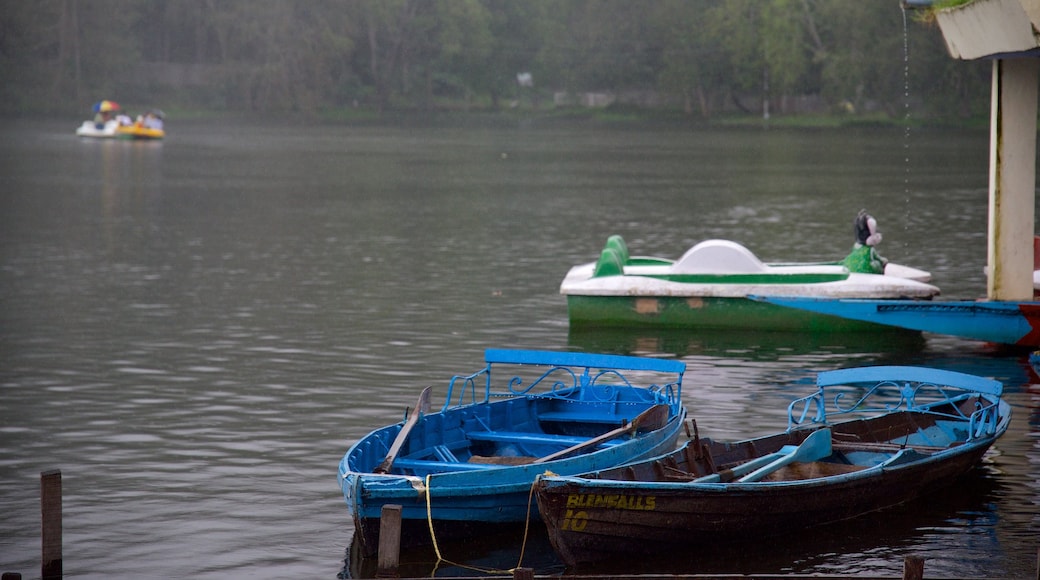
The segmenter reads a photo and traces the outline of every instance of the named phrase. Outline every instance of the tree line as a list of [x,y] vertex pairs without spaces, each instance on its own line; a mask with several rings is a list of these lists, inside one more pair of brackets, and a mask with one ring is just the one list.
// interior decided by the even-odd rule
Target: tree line
[[984,115],[988,108],[989,64],[957,61],[947,55],[939,29],[893,0],[135,0],[0,0],[0,110],[10,113],[80,110],[101,98],[159,106],[226,110],[311,112],[350,107],[397,109],[544,107],[558,94],[604,93],[645,106],[673,108],[691,116],[711,117],[727,111],[784,114],[798,98],[809,98],[827,111],[857,114],[872,111],[898,118],[911,105],[917,115],[936,117]]

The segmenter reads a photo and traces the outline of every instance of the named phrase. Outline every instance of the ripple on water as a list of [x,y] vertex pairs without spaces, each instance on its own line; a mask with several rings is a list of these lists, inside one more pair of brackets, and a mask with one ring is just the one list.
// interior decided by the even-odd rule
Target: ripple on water
[[[925,364],[995,376],[1007,381],[1016,416],[1011,434],[997,445],[978,486],[843,527],[718,553],[699,550],[696,573],[899,573],[903,554],[925,554],[929,575],[1023,576],[1034,573],[1040,490],[1036,377],[1014,356],[994,353],[968,341],[929,337],[767,335],[759,333],[570,330],[559,282],[572,264],[594,260],[608,234],[623,234],[634,254],[675,256],[708,236],[736,239],[769,260],[836,259],[851,246],[851,215],[866,203],[882,224],[886,258],[931,270],[946,297],[973,297],[985,292],[985,160],[963,152],[985,150],[987,136],[936,131],[914,135],[915,176],[927,176],[906,196],[900,135],[883,131],[795,132],[508,129],[504,130],[226,125],[180,123],[177,138],[150,149],[69,140],[67,127],[11,129],[0,146],[24,159],[5,176],[6,227],[0,227],[0,462],[0,554],[16,554],[4,567],[31,576],[39,567],[39,472],[62,469],[66,572],[79,577],[331,577],[339,572],[353,530],[335,479],[336,465],[350,444],[374,428],[401,420],[422,386],[433,385],[439,398],[452,374],[476,371],[486,347],[588,351],[678,358],[688,364],[684,398],[704,437],[742,438],[785,427],[785,402],[807,391],[817,371],[861,364]],[[691,556],[639,565],[633,572],[691,573]],[[515,565],[517,544],[489,545],[473,558]],[[532,560],[559,573],[546,541]]]

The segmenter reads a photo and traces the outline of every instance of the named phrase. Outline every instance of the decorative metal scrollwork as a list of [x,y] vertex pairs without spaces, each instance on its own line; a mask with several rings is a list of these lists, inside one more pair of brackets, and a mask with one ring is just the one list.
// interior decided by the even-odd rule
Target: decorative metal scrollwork
[[[975,410],[969,418],[957,403],[962,400],[965,391],[936,383],[888,380],[878,382],[864,391],[861,386],[849,385],[835,393],[833,386],[828,392],[821,386],[814,394],[794,400],[788,407],[788,429],[811,424],[827,424],[829,419],[839,415],[858,413],[895,412],[901,409],[961,420],[969,420],[972,437],[995,432],[997,419],[996,404],[982,405],[981,398],[975,403]],[[850,396],[850,389],[858,390],[862,394]]]
[[619,401],[621,389],[630,389],[633,400],[668,404],[674,408],[679,407],[678,382],[672,382],[664,385],[652,384],[645,388],[638,388],[623,374],[615,369],[604,369],[593,373],[589,367],[581,369],[581,374],[572,367],[555,366],[528,380],[519,375],[511,377],[497,389],[492,386],[490,367],[466,376],[459,375],[452,378],[449,384],[447,400],[444,408],[486,401],[494,397],[510,397],[530,395],[567,400],[582,400],[596,402]]

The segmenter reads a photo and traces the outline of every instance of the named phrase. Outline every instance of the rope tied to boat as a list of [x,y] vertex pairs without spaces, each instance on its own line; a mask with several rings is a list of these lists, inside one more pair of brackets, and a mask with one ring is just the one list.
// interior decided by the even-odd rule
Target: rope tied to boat
[[435,574],[441,562],[458,567],[488,574],[514,574],[517,569],[521,568],[529,535],[531,508],[535,487],[540,478],[545,474],[552,475],[551,471],[547,471],[543,474],[537,474],[530,487],[527,504],[527,510],[524,525],[524,531],[518,561],[515,567],[508,569],[482,568],[454,562],[443,557],[435,534],[432,513],[432,502],[431,497],[432,493],[431,478],[432,474],[426,474],[425,479],[425,487],[426,511],[428,528],[437,559],[430,576]]

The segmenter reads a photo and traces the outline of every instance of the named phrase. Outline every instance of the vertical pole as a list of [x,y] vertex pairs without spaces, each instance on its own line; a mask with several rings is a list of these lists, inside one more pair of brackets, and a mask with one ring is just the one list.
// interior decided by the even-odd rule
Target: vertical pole
[[402,506],[389,504],[382,507],[380,518],[380,529],[377,559],[377,577],[399,577],[399,559],[402,513]]
[[1036,149],[1037,88],[1040,59],[1033,58],[994,59],[992,75],[990,156],[987,297],[992,300],[1023,301],[1033,300],[1032,255],[1034,228]]
[[45,580],[53,580],[62,578],[62,500],[61,476],[60,470],[41,472],[42,547],[41,577]]
[[903,580],[923,580],[924,574],[924,558],[917,556],[906,556],[904,559],[904,563]]

